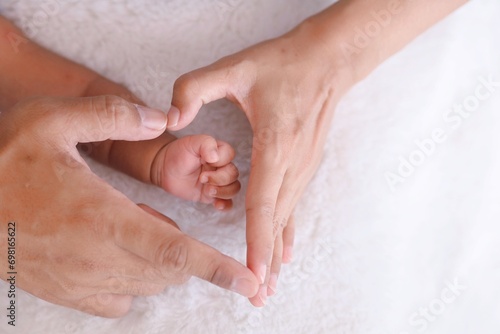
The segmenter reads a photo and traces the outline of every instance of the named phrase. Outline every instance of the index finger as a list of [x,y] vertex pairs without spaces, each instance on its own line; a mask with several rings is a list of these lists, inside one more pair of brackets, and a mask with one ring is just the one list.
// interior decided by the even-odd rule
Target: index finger
[[276,155],[271,149],[267,149],[261,152],[254,150],[252,161],[252,167],[248,186],[246,206],[247,222],[247,266],[257,275],[260,284],[264,284],[269,273],[272,258],[275,239],[274,230],[274,215],[277,201],[282,184],[285,172],[282,167],[276,164]]
[[128,214],[128,218],[116,223],[114,234],[115,243],[120,247],[147,260],[162,271],[193,275],[218,286],[238,293],[246,297],[252,297],[257,293],[258,285],[255,275],[247,268],[237,261],[202,243],[186,235],[171,225],[167,224],[155,217],[136,207]]

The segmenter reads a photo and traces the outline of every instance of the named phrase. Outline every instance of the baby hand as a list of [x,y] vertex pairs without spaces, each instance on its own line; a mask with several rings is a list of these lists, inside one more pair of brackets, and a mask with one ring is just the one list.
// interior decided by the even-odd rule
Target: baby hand
[[239,172],[235,165],[231,162],[235,155],[234,149],[228,144],[206,135],[194,135],[177,139],[166,145],[160,150],[153,163],[151,173],[153,182],[172,194],[183,199],[205,203],[212,203],[217,210],[226,210],[232,207],[232,199],[239,191],[241,186],[238,180]]

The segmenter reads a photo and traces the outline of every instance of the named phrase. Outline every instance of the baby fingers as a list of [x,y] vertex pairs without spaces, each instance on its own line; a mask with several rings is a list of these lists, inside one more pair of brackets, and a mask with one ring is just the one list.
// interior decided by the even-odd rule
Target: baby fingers
[[239,172],[237,168],[233,163],[230,163],[217,169],[212,171],[204,171],[200,176],[200,182],[203,183],[218,186],[226,186],[231,184],[238,180]]
[[215,202],[214,200],[213,205],[217,210],[224,211],[230,210],[233,206],[233,201],[231,200],[215,199]]
[[209,198],[216,199],[221,199],[228,200],[234,197],[238,193],[241,188],[241,185],[239,181],[237,181],[225,186],[216,186],[208,184],[204,187],[203,191],[205,196]]
[[235,156],[235,152],[233,148],[227,143],[206,135],[200,135],[198,136],[193,136],[193,140],[197,141],[197,145],[194,147],[198,146],[196,150],[199,152],[201,158],[211,166],[214,167],[220,167],[224,166],[228,164],[233,160]]

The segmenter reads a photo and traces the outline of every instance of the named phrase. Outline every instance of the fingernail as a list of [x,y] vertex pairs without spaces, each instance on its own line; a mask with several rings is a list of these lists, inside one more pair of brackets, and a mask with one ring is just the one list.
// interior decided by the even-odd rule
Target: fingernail
[[167,123],[167,127],[169,127],[169,128],[177,126],[180,116],[180,111],[177,107],[173,106],[172,105],[170,109],[167,113],[168,122]]
[[261,265],[259,269],[257,275],[259,279],[259,284],[264,284],[266,275],[267,273],[267,266],[265,265]]
[[267,291],[269,296],[271,296],[275,294],[277,290],[277,282],[278,278],[277,274],[271,274],[269,281],[268,291]]
[[216,209],[222,211],[225,209],[225,205],[223,203],[219,203],[216,205]]
[[219,159],[219,155],[217,150],[215,148],[208,153],[208,158],[211,160],[207,162],[213,163],[217,162]]
[[217,190],[216,188],[212,188],[209,190],[209,194],[211,197],[215,197],[217,194]]
[[208,176],[204,175],[200,178],[200,182],[203,184],[209,183],[208,182]]
[[146,127],[153,130],[161,130],[166,128],[167,122],[167,118],[164,112],[160,110],[147,107],[140,105],[135,104],[137,110],[141,118],[142,124]]
[[230,290],[235,292],[243,296],[247,297],[251,297],[255,295],[255,282],[245,278],[241,278],[234,281],[233,282],[230,288]]
[[264,284],[260,286],[258,294],[258,297],[261,301],[264,306],[266,304],[267,296],[267,292],[268,288],[266,284],[265,286]]

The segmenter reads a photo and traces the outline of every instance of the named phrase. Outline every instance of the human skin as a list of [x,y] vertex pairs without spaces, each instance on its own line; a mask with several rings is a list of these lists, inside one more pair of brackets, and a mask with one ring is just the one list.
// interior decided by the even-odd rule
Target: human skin
[[[324,11],[308,19],[283,36],[258,44],[240,52],[223,58],[213,64],[181,76],[175,83],[171,108],[168,114],[168,130],[180,130],[190,123],[204,104],[223,98],[232,101],[247,115],[254,133],[251,169],[246,202],[247,224],[247,265],[259,279],[259,293],[249,300],[256,306],[264,305],[268,296],[275,294],[281,263],[291,261],[294,235],[293,209],[319,165],[326,137],[339,99],[355,84],[360,81],[385,60],[405,46],[417,36],[466,2],[462,0],[437,1],[433,0],[341,0]],[[362,43],[356,35],[365,30],[365,39]],[[375,13],[386,13],[386,19],[377,19]]]
[[[144,182],[156,185],[183,199],[199,201],[213,204],[218,210],[226,210],[232,207],[232,197],[239,191],[238,172],[231,160],[234,158],[234,151],[227,143],[211,140],[205,136],[191,136],[179,140],[174,136],[166,132],[160,136],[151,140],[139,142],[115,141],[110,140],[82,145],[83,150],[97,160]],[[86,68],[57,55],[28,40],[21,31],[0,16],[0,109],[9,108],[26,97],[37,96],[92,96],[113,94],[139,104],[145,104],[123,86],[113,82]],[[211,164],[200,164],[200,158],[193,149],[199,149],[202,141],[207,145],[217,145],[222,151],[222,159]],[[193,182],[192,178],[200,176],[198,182]],[[204,184],[200,181],[205,177],[209,178]],[[190,180],[184,173],[189,170]],[[209,195],[215,191],[216,195]]]
[[[16,286],[47,301],[106,317],[122,316],[129,310],[133,296],[145,296],[159,293],[168,285],[184,282],[193,275],[249,297],[256,294],[258,286],[254,273],[233,259],[183,234],[172,221],[144,205],[139,207],[91,172],[76,148],[78,143],[107,140],[145,140],[160,135],[167,124],[164,112],[136,106],[116,96],[101,96],[86,98],[38,98],[26,99],[0,114],[0,219],[2,223],[0,234],[1,240],[7,240],[7,223],[15,222],[17,243],[15,256]],[[7,279],[9,268],[6,255],[0,258],[0,278]],[[1,242],[0,249],[1,254],[7,254],[7,242]]]
[[206,135],[192,135],[175,140],[164,146],[158,153],[152,165],[151,172],[151,181],[165,190],[181,198],[187,200],[213,204],[218,210],[226,210],[232,208],[232,199],[239,191],[241,186],[238,180],[239,173],[232,161],[235,155],[234,149],[228,144]]
[[[262,43],[181,77],[176,83],[168,124],[171,130],[181,129],[191,122],[203,104],[221,98],[227,98],[239,106],[248,116],[254,132],[254,145],[252,157],[252,170],[247,193],[247,234],[248,248],[247,265],[260,279],[259,294],[249,301],[260,307],[275,290],[282,261],[291,261],[294,229],[292,212],[305,187],[318,166],[326,135],[331,122],[336,104],[343,94],[385,60],[435,23],[467,1],[462,0],[436,1],[428,0],[395,2],[400,4],[398,13],[391,15],[391,23],[369,40],[368,46],[356,47],[354,41],[356,28],[364,29],[374,19],[371,12],[390,8],[392,0],[342,0],[321,13],[312,17],[284,36]],[[17,96],[30,96],[29,93],[67,96],[100,95],[102,91],[135,100],[128,91],[89,71],[73,65],[60,67],[53,63],[54,73],[70,73],[69,77],[61,75],[53,86],[58,91],[47,91],[48,84],[31,89],[27,88]],[[149,180],[148,166],[142,166],[126,161],[125,154],[144,147],[143,155],[155,154],[166,141],[162,138],[149,141],[148,147],[142,143],[106,142],[96,146],[93,157],[112,166],[115,159],[122,170],[142,180]],[[345,52],[348,45],[355,48],[355,52]],[[70,81],[73,85],[59,84]]]
[[[161,111],[137,107],[127,101],[140,102],[125,89],[85,68],[64,59],[23,38],[22,33],[8,22],[0,18],[0,147],[0,239],[7,240],[7,222],[16,221],[17,252],[16,256],[17,286],[45,300],[100,316],[115,317],[124,315],[130,307],[133,296],[149,295],[161,292],[167,286],[184,282],[192,275],[249,297],[256,294],[258,285],[253,273],[233,259],[183,234],[172,220],[143,205],[137,206],[91,172],[76,150],[77,143],[96,143],[90,147],[92,155],[146,182],[154,178],[173,186],[163,174],[166,163],[180,158],[177,164],[191,167],[184,181],[195,182],[200,200],[208,201],[201,190],[209,184],[233,181],[238,175],[226,169],[234,153],[228,145],[206,136],[193,136],[174,141],[175,137],[165,134],[166,116]],[[121,150],[128,145],[139,150],[129,153],[132,159],[143,159],[149,163],[138,166],[131,164],[120,165]],[[87,98],[28,98],[35,95],[54,96],[81,96],[111,94],[123,96],[127,100],[111,95]],[[7,257],[0,257],[0,268],[7,268]],[[140,147],[121,140],[133,141],[146,140]],[[230,197],[235,190],[233,186],[220,196]],[[1,242],[0,252],[7,255],[7,244]],[[185,173],[186,169],[173,166],[170,170]],[[222,173],[212,171],[219,165],[223,166]],[[204,176],[208,176],[208,182],[197,184]],[[7,270],[1,270],[0,278],[5,279]],[[215,148],[219,157],[209,157]],[[200,163],[200,158],[213,163]],[[185,196],[197,197],[192,192]],[[152,177],[151,170],[159,172]]]

